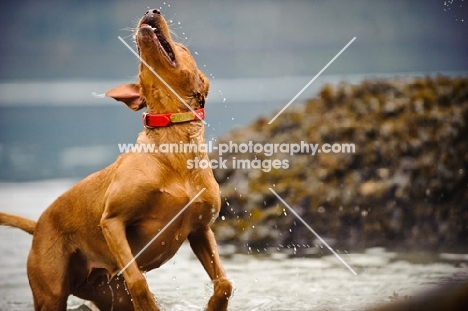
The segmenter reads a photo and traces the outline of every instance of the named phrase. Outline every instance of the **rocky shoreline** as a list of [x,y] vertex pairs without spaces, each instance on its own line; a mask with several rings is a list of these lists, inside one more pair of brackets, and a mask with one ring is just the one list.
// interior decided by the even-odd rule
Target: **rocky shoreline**
[[317,96],[302,104],[296,102],[270,125],[269,121],[274,115],[259,119],[246,128],[235,131],[216,142],[223,143],[289,144],[305,142],[317,144],[354,144],[355,150],[351,153],[301,153],[292,155],[279,152],[269,156],[258,152],[233,152],[223,155],[228,164],[240,159],[259,162],[277,160],[288,166],[266,169],[257,166],[242,169],[231,167],[215,170],[215,175],[220,185],[223,204],[220,216],[213,227],[220,243],[232,244],[247,252],[266,252],[272,249],[295,253],[320,253],[320,242],[278,199],[268,188],[272,189],[291,207],[322,237],[335,248],[355,250],[378,246],[402,249],[440,251],[447,250],[468,251],[468,77],[451,78],[437,75],[437,77],[399,78],[383,80],[368,80],[356,85],[343,82],[335,86],[326,84]]

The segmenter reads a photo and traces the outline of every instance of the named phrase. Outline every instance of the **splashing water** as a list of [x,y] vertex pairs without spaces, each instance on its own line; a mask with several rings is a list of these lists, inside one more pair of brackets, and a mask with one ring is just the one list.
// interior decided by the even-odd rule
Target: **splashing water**
[[114,305],[114,297],[115,299],[114,294],[114,292],[112,287],[110,283],[109,282],[107,283],[111,293],[112,297],[112,303],[111,310],[109,311],[113,311]]
[[[289,248],[285,245],[275,245],[268,253],[256,252],[265,246],[252,245],[246,240],[243,251],[250,254],[239,254],[220,247],[224,269],[235,285],[237,295],[229,300],[230,310],[244,311],[291,310],[338,310],[342,311],[355,310],[362,310],[371,305],[390,301],[388,297],[397,297],[411,296],[436,284],[458,284],[468,279],[468,255],[426,254],[399,254],[376,248],[359,253],[353,250],[341,250],[339,254],[345,254],[346,261],[358,270],[358,276],[352,275],[335,257],[324,250],[322,245],[315,246],[312,241],[304,246],[318,249],[318,253],[301,255],[297,242],[289,241]],[[145,274],[150,290],[157,295],[162,310],[187,311],[203,310],[212,291],[212,284],[204,270],[188,245],[184,244],[173,259],[174,264],[167,264],[158,269]],[[31,241],[31,237],[9,228],[0,227],[0,310],[31,311],[33,307],[31,291],[29,287],[25,267]],[[0,188],[0,205],[5,212],[15,212],[16,206],[24,206],[22,213],[27,217],[37,219],[37,206],[46,206],[54,199],[70,186],[68,184],[63,186],[53,186],[41,185],[41,194],[33,196],[27,195],[33,192],[36,186],[20,185],[23,190]],[[71,310],[83,304],[83,300],[75,297],[70,297],[68,304]],[[113,290],[118,300],[118,292],[104,283],[100,290]],[[14,247],[10,246],[12,240],[16,241]],[[297,255],[292,254],[295,246]]]

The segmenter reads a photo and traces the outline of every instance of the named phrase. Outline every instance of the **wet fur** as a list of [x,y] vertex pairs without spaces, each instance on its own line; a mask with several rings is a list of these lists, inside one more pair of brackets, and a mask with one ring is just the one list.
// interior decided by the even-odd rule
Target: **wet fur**
[[[33,235],[32,247],[28,258],[27,269],[36,311],[65,311],[68,296],[72,294],[92,302],[101,310],[127,311],[131,310],[148,311],[159,309],[142,273],[159,267],[171,258],[187,238],[214,285],[214,294],[209,300],[206,310],[219,311],[226,310],[232,287],[221,265],[214,236],[210,226],[218,215],[220,208],[219,188],[210,169],[187,169],[186,161],[193,158],[208,159],[205,153],[152,154],[146,153],[127,153],[122,155],[110,166],[85,178],[62,195],[46,209],[37,222],[17,216],[0,213],[0,224],[21,228]],[[195,110],[203,105],[209,89],[209,82],[199,70],[188,49],[172,40],[166,23],[158,10],[150,10],[141,19],[135,37],[141,58],[154,68],[171,87]],[[140,63],[138,83],[122,85],[110,90],[106,95],[123,102],[131,109],[138,110],[145,107],[149,113],[185,112],[189,109],[162,84],[146,66]],[[154,144],[178,142],[204,144],[204,125],[200,120],[152,129],[145,129],[139,134],[137,143]],[[125,269],[120,277],[116,276],[153,237],[204,187],[203,193],[134,261]],[[158,40],[167,41],[164,55]],[[167,57],[172,51],[175,61]],[[159,36],[154,36],[156,28]]]

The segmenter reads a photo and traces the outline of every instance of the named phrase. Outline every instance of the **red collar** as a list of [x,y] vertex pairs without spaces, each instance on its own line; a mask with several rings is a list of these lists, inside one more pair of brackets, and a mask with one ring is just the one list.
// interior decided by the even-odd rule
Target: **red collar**
[[201,108],[196,110],[187,112],[179,113],[154,114],[143,113],[142,118],[143,125],[147,128],[164,127],[173,124],[185,122],[196,121],[204,119],[205,115],[204,108]]

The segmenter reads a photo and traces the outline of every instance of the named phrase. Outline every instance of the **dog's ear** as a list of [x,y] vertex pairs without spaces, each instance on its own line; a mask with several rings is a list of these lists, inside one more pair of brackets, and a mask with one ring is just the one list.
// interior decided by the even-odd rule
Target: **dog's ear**
[[105,96],[113,98],[118,101],[125,103],[129,108],[135,111],[139,110],[146,107],[146,103],[144,99],[141,98],[140,93],[140,85],[136,83],[130,84],[124,84],[116,87],[106,92]]

